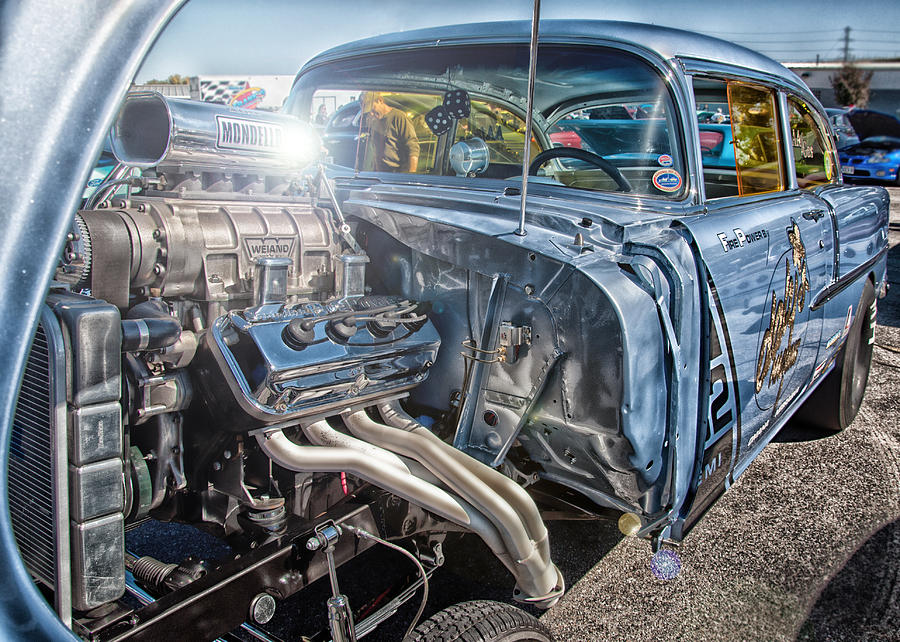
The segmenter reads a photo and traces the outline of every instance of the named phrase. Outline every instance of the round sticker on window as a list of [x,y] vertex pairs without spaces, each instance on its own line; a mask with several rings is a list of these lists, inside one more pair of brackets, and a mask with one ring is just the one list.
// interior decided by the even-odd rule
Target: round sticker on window
[[676,192],[682,187],[682,179],[679,173],[671,169],[661,169],[656,172],[652,178],[653,185],[658,189],[664,192]]
[[658,164],[663,167],[671,167],[673,164],[673,159],[670,155],[666,154],[661,154],[657,159]]

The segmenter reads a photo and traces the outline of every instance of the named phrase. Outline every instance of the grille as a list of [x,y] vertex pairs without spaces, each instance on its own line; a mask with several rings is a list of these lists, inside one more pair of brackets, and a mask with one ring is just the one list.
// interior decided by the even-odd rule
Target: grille
[[44,306],[27,361],[14,417],[8,462],[8,502],[15,539],[25,565],[35,578],[54,590],[56,612],[67,625],[70,621],[71,595],[70,550],[68,532],[67,442],[65,354],[61,325],[48,306]]
[[14,534],[23,559],[33,575],[51,587],[56,587],[56,535],[54,501],[54,427],[50,424],[55,414],[55,400],[51,390],[52,383],[50,350],[43,320],[38,329],[29,356],[14,418],[9,460],[9,503]]

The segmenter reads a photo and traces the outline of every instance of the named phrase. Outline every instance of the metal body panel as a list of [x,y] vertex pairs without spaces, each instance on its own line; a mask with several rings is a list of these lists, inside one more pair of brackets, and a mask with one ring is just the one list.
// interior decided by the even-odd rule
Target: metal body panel
[[[635,44],[668,60],[677,57],[694,58],[732,65],[786,79],[797,87],[804,87],[802,81],[791,71],[774,61],[756,52],[727,41],[675,29],[628,22],[577,20],[542,20],[538,43],[602,44],[606,42]],[[439,46],[452,46],[467,43],[529,42],[531,23],[524,21],[469,24],[414,30],[374,37],[335,47],[313,58],[299,71],[299,76],[319,64],[338,58],[362,55],[401,48]]]
[[839,279],[846,276],[887,248],[888,198],[886,191],[877,186],[858,186],[844,185],[839,188],[831,188],[820,191],[819,196],[834,212],[839,241],[839,252],[836,258],[836,269],[835,278]]
[[[598,493],[612,495],[608,505],[620,506],[614,495],[652,512],[660,512],[663,493],[660,483],[676,438],[681,442],[674,504],[685,499],[692,469],[698,407],[696,375],[678,376],[688,363],[695,374],[700,350],[699,288],[688,243],[661,222],[622,227],[593,213],[596,224],[585,230],[565,208],[545,201],[527,212],[532,221],[527,238],[506,233],[504,210],[485,194],[409,189],[402,193],[396,188],[352,192],[345,204],[346,212],[371,223],[414,253],[407,269],[381,275],[410,296],[431,299],[435,324],[445,343],[460,345],[467,335],[479,333],[487,303],[489,276],[500,272],[510,275],[501,320],[532,324],[532,343],[515,364],[491,364],[472,430],[489,444],[491,427],[483,418],[489,410],[507,422],[515,422],[514,399],[529,399],[532,385],[554,351],[563,353],[518,439],[553,479],[578,479]],[[419,386],[412,398],[436,407],[446,402],[436,392],[447,388],[448,370],[461,374],[463,367],[459,354],[444,350],[435,367],[437,379]],[[665,302],[665,314],[679,319],[666,336],[655,297],[668,302],[667,291],[681,289],[672,308]],[[581,231],[592,250],[572,246],[559,230]],[[633,262],[643,280],[626,275],[618,264]],[[659,386],[661,373],[671,369],[674,390]],[[370,248],[388,244],[366,228]],[[465,290],[473,288],[482,295],[466,299]],[[678,350],[677,368],[666,355]],[[611,211],[609,216],[625,221],[627,214]],[[470,309],[460,324],[459,309]]]
[[695,238],[724,313],[726,340],[731,342],[740,404],[738,410],[742,419],[740,439],[735,461],[742,459],[752,443],[786,410],[786,405],[809,383],[815,364],[822,324],[821,313],[809,310],[813,294],[826,285],[832,261],[821,241],[832,236],[830,229],[825,231],[826,217],[816,222],[805,219],[801,214],[812,206],[802,194],[783,193],[755,199],[722,199],[707,215],[684,221]]

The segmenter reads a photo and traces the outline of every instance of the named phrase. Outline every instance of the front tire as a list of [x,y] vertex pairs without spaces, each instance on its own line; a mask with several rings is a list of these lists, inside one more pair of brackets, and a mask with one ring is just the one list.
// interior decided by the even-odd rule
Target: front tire
[[863,399],[870,369],[874,343],[874,334],[876,322],[876,312],[874,286],[867,278],[855,318],[844,346],[837,358],[836,365],[802,406],[797,415],[798,420],[824,432],[835,433],[844,430],[856,417]]
[[511,605],[492,601],[481,600],[457,604],[441,611],[419,625],[408,639],[412,642],[554,642],[549,629],[535,617]]

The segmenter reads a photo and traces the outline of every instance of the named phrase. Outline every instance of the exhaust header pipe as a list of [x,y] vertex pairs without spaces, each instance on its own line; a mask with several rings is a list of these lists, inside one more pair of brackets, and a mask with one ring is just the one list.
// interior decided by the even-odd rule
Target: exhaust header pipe
[[403,412],[398,403],[378,406],[382,416],[390,425],[374,421],[363,411],[343,413],[343,419],[353,436],[335,430],[324,420],[305,425],[302,430],[314,446],[302,445],[292,441],[280,430],[256,433],[257,442],[267,456],[284,468],[300,472],[349,472],[479,535],[516,578],[514,599],[543,608],[551,607],[564,592],[564,579],[550,558],[548,535],[534,502],[522,488],[509,479],[442,441]]

